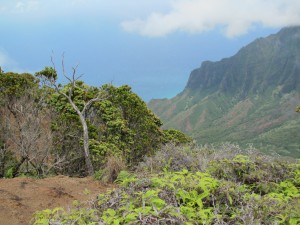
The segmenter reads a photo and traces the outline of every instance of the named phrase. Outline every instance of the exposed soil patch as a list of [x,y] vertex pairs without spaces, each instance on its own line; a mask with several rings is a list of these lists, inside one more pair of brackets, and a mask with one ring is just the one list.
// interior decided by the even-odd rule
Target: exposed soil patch
[[71,206],[74,200],[78,200],[82,201],[95,198],[98,194],[105,191],[113,186],[100,184],[101,183],[90,178],[72,178],[64,176],[58,176],[44,179],[23,178],[5,179],[0,179],[0,225],[20,225],[29,224],[33,214],[35,211],[50,208]]

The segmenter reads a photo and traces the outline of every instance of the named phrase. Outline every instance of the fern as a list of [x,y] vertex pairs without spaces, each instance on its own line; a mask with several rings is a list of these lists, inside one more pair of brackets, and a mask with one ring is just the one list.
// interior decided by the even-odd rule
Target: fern
[[115,183],[116,183],[122,186],[127,186],[131,183],[135,181],[136,181],[136,177],[127,171],[123,171],[125,170],[121,171],[120,172],[118,175],[116,181],[115,179]]

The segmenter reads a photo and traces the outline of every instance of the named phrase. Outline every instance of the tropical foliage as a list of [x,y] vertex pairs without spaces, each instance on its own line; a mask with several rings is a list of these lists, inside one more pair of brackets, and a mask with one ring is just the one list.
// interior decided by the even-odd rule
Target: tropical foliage
[[[120,173],[117,182],[120,187],[100,195],[87,208],[77,203],[70,211],[60,208],[43,210],[35,214],[34,224],[188,224],[296,224],[300,223],[300,164],[295,160],[266,156],[251,149],[244,151],[240,150],[238,146],[226,145],[222,150],[226,147],[225,155],[211,148],[190,149],[188,155],[197,153],[198,158],[205,158],[207,164],[201,171],[193,166],[190,170],[184,169],[175,172],[170,165],[166,164],[163,171],[145,175],[145,171],[151,170],[144,166],[144,172],[132,174],[125,172]],[[187,150],[174,145],[177,154],[181,149],[186,155]],[[160,165],[157,159],[152,158],[152,166]]]
[[[73,77],[67,85],[56,84],[57,76],[56,69],[47,67],[35,76],[28,74],[6,73],[0,70],[0,129],[0,177],[9,178],[22,175],[43,176],[53,174],[80,175],[91,175],[86,161],[87,155],[91,163],[94,177],[104,182],[115,182],[117,188],[101,194],[96,199],[81,203],[76,200],[70,209],[59,208],[42,210],[35,213],[32,223],[39,224],[211,224],[300,224],[300,165],[298,160],[263,154],[252,147],[241,148],[237,145],[226,143],[216,148],[207,145],[199,147],[186,134],[173,129],[161,130],[162,123],[155,114],[149,110],[145,102],[126,85],[118,87],[107,84],[100,87],[90,86]],[[88,156],[84,149],[88,146]],[[87,136],[88,145],[85,142]]]
[[0,177],[14,177],[22,174],[42,176],[50,174],[83,175],[93,175],[95,171],[102,170],[107,163],[109,157],[113,157],[124,162],[125,166],[132,167],[138,164],[144,157],[153,155],[162,144],[170,142],[187,142],[188,138],[183,134],[174,130],[170,132],[161,130],[162,124],[158,117],[149,110],[145,102],[126,85],[116,87],[107,84],[100,87],[90,86],[72,76],[69,84],[61,85],[56,83],[58,75],[55,69],[51,67],[47,67],[34,75],[1,72],[0,77],[1,90],[0,111],[1,115],[0,122],[1,129],[0,136]]

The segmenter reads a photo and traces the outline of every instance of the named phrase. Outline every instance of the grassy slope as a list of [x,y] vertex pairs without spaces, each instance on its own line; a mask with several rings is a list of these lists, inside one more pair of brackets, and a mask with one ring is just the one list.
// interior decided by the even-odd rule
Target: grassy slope
[[[186,94],[177,97],[171,101],[164,100],[162,104],[165,108],[160,116],[163,121],[168,121],[163,125],[167,128],[175,128],[186,132],[194,138],[201,144],[211,143],[218,144],[222,142],[235,142],[244,145],[250,143],[257,147],[266,151],[274,151],[280,154],[300,157],[299,145],[300,135],[299,131],[300,127],[300,115],[295,112],[295,107],[300,98],[299,94],[295,93],[284,96],[261,97],[253,96],[241,101],[236,101],[233,96],[227,96],[216,93],[199,100],[194,100],[192,96],[188,98],[190,102],[186,101],[187,97]],[[150,105],[155,112],[156,108]],[[159,107],[157,101],[155,106]]]
[[300,27],[284,29],[277,34],[258,39],[240,50],[236,55],[218,62],[204,62],[201,67],[192,71],[185,90],[173,99],[156,100],[149,103],[149,107],[161,118],[166,128],[174,128],[186,132],[194,138],[201,144],[210,143],[218,144],[222,142],[236,142],[243,145],[250,143],[267,151],[275,151],[280,154],[300,157],[299,145],[300,135],[300,115],[295,112],[296,106],[300,104],[300,82],[299,78],[300,68]]

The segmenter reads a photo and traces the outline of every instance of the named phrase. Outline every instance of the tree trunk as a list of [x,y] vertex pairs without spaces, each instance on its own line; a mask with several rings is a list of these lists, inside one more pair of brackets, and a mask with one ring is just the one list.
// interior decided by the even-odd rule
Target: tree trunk
[[61,92],[58,92],[64,95],[69,101],[69,102],[78,115],[80,119],[83,129],[83,137],[84,153],[86,168],[89,176],[93,176],[94,175],[94,171],[91,159],[90,160],[89,147],[89,142],[88,127],[87,125],[85,116],[84,116],[86,112],[84,111],[88,108],[84,108],[82,112],[80,111],[71,98],[71,97]]
[[90,176],[94,175],[94,170],[90,156],[89,149],[89,142],[88,127],[85,119],[83,115],[81,114],[79,114],[81,123],[83,127],[83,137],[84,153],[86,168],[89,176],[90,174]]

